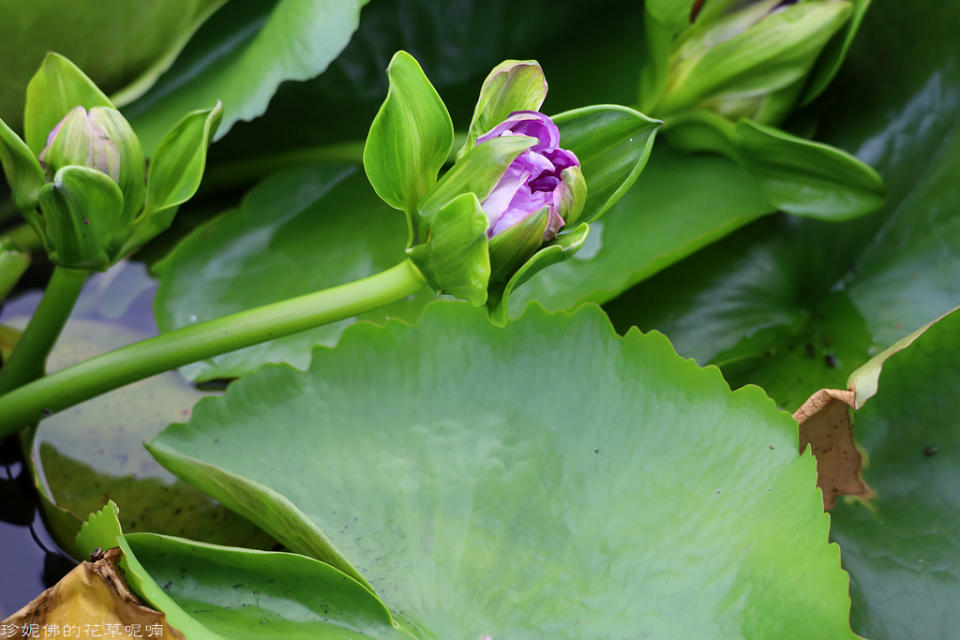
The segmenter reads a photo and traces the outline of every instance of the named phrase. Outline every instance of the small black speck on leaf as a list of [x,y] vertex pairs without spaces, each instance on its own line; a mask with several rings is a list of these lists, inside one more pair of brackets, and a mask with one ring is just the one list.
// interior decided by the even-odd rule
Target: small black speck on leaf
[[85,217],[82,218],[82,223],[85,225],[89,225],[90,223],[90,222],[89,218]]
[[824,357],[824,361],[827,367],[832,368],[836,368],[837,364],[836,357],[832,354],[826,354]]
[[923,451],[923,455],[926,457],[930,457],[934,455],[938,452],[938,448],[935,444],[927,447]]
[[52,409],[48,408],[43,408],[41,412],[43,416],[48,417],[52,415],[54,413]]
[[597,449],[594,449],[594,453],[598,453],[599,451],[598,447]]

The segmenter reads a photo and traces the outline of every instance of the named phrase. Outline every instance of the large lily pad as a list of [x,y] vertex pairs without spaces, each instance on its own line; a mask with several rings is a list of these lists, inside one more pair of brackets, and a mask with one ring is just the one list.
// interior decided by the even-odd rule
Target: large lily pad
[[663,335],[632,332],[620,339],[597,307],[552,316],[537,306],[503,330],[490,325],[484,313],[462,303],[438,302],[428,307],[417,326],[394,320],[382,327],[361,323],[348,329],[335,349],[317,348],[309,371],[271,365],[230,385],[224,398],[200,402],[188,424],[170,426],[148,445],[166,467],[265,527],[293,550],[317,557],[370,584],[394,612],[430,638],[493,638],[674,637],[784,637],[849,638],[847,578],[839,569],[839,551],[826,543],[828,524],[815,483],[815,463],[810,454],[797,455],[797,426],[754,386],[731,392],[717,371],[677,357]]
[[866,504],[855,501],[839,503],[833,512],[832,536],[841,544],[844,567],[852,574],[853,628],[873,640],[891,640],[899,638],[955,638],[960,619],[956,603],[960,597],[960,581],[956,569],[960,564],[960,551],[955,542],[960,526],[960,431],[956,418],[960,413],[960,369],[955,365],[960,348],[960,312],[954,312],[930,326],[903,350],[892,354],[883,364],[876,395],[854,414],[855,434],[870,458],[862,476],[878,494]]
[[[960,298],[960,188],[960,131],[955,114],[960,106],[960,52],[952,25],[960,21],[960,5],[931,3],[922,9],[900,3],[877,3],[867,15],[847,63],[829,94],[830,117],[823,120],[823,139],[855,153],[882,174],[889,188],[888,204],[877,213],[855,221],[838,224],[782,219],[763,220],[640,286],[609,307],[619,325],[661,329],[669,335],[681,353],[722,365],[731,383],[757,382],[785,407],[794,409],[819,387],[842,387],[849,373],[893,341],[952,309]],[[892,56],[892,50],[911,50],[910,57]]]

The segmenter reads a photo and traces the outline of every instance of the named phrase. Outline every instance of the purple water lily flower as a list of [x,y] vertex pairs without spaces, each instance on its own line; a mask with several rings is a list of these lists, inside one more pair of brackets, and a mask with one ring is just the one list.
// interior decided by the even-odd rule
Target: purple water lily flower
[[573,192],[569,183],[564,177],[564,170],[574,167],[579,168],[580,163],[573,152],[560,148],[559,130],[550,117],[536,111],[515,111],[504,121],[477,138],[477,145],[499,136],[520,135],[536,138],[539,142],[523,152],[512,162],[495,187],[481,205],[489,220],[487,235],[492,237],[521,222],[544,207],[549,206],[549,218],[543,237],[544,242],[551,240],[569,220],[564,221],[564,212],[570,209]]

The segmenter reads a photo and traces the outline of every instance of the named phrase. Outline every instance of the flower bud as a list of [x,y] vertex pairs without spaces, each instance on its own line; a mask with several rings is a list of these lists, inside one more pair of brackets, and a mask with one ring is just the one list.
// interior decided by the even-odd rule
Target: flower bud
[[512,162],[491,192],[480,204],[491,222],[486,235],[491,238],[522,222],[546,206],[549,215],[540,242],[552,240],[563,226],[574,221],[563,218],[563,213],[575,217],[583,207],[582,197],[575,201],[579,190],[571,186],[579,175],[581,184],[584,177],[579,174],[580,162],[572,152],[560,148],[560,132],[550,118],[536,111],[514,111],[507,119],[477,139],[477,145],[493,138],[503,136],[526,136],[538,139],[537,143],[522,153]]
[[68,166],[81,166],[97,170],[107,175],[119,186],[124,198],[124,218],[130,221],[143,205],[146,189],[145,160],[139,141],[127,121],[117,110],[106,107],[94,107],[87,111],[83,106],[77,106],[68,113],[48,135],[46,145],[38,157],[43,167],[47,181],[51,181],[59,170]]
[[[705,109],[729,119],[750,118],[762,123],[775,124],[785,117],[796,101],[818,57],[831,39],[847,23],[853,11],[853,3],[849,0],[702,0],[693,5],[689,25],[674,36],[666,62],[665,77],[661,93],[652,100],[647,96],[645,105],[662,117],[693,109]],[[656,75],[650,68],[645,73]]]
[[[487,197],[480,204],[489,221],[487,234],[491,241],[492,270],[498,271],[497,258],[504,240],[494,241],[501,236],[513,238],[506,252],[515,256],[510,262],[521,262],[531,255],[545,242],[552,240],[563,227],[575,221],[583,207],[586,192],[579,161],[573,152],[560,148],[559,131],[551,118],[535,111],[516,111],[488,132],[477,138],[477,145],[501,136],[526,136],[538,140],[534,145],[520,153],[511,163]],[[533,228],[540,230],[537,234],[530,234]]]

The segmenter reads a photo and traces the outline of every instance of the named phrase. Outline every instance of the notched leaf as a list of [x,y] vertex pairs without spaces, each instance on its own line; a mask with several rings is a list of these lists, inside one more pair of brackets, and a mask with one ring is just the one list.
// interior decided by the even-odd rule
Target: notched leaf
[[141,636],[169,640],[184,640],[184,635],[166,622],[165,614],[147,607],[129,589],[118,564],[122,555],[121,549],[113,548],[99,553],[97,561],[81,563],[55,585],[41,593],[38,597],[2,622],[3,629],[17,629],[19,637],[43,637],[40,633],[67,633],[67,629],[77,629],[76,634],[85,633],[92,637],[109,637],[110,633],[131,635],[135,632]]
[[848,495],[868,500],[877,494],[862,479],[863,458],[856,445],[850,411],[856,401],[854,391],[830,389],[821,389],[812,395],[793,415],[799,425],[799,443],[801,453],[809,445],[817,461],[818,485],[822,492],[825,510],[832,510],[837,496]]

